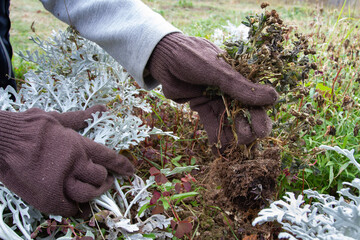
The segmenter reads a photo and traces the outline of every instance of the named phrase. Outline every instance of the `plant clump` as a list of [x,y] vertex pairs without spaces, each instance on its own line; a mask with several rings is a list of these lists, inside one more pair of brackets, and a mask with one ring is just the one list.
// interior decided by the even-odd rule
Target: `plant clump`
[[233,129],[234,137],[233,143],[225,149],[221,149],[221,157],[214,165],[212,170],[221,182],[224,194],[239,208],[261,208],[265,206],[268,200],[273,198],[276,192],[277,180],[281,172],[280,170],[281,160],[287,159],[286,154],[290,154],[294,159],[302,157],[306,149],[303,143],[302,136],[311,133],[314,126],[323,124],[321,120],[316,117],[316,111],[311,104],[307,104],[303,99],[309,95],[309,90],[306,86],[306,81],[309,77],[309,72],[317,69],[317,64],[311,61],[311,56],[317,53],[311,46],[308,36],[294,32],[294,28],[286,26],[276,10],[267,11],[268,3],[262,3],[263,13],[249,16],[242,23],[249,28],[248,40],[233,40],[224,42],[225,52],[217,55],[231,65],[235,70],[254,83],[266,84],[275,88],[279,95],[279,101],[269,112],[274,122],[272,135],[265,139],[259,139],[248,146],[238,146],[234,120],[241,113],[250,123],[251,119],[247,106],[225,94],[218,89],[208,88],[205,94],[210,97],[221,96],[224,100],[227,116],[222,124],[229,123]]

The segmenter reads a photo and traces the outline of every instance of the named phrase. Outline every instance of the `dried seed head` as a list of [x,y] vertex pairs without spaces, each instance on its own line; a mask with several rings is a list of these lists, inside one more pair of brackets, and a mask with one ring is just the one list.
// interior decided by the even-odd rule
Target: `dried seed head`
[[[304,95],[307,96],[308,96],[310,92],[309,88],[304,87],[300,89],[299,92]],[[306,106],[311,107],[313,107],[309,104]]]
[[348,105],[353,102],[352,98],[350,96],[346,95],[343,100],[342,107],[343,105],[343,107]]
[[309,116],[309,114],[305,113],[301,113],[300,117],[299,118],[300,120],[304,120],[308,118]]
[[325,100],[323,96],[322,95],[318,95],[315,97],[315,101],[318,103],[318,107],[322,107],[325,102]]
[[269,11],[265,11],[265,15],[267,19],[271,16],[271,13]]
[[327,130],[325,134],[325,136],[332,135],[330,136],[335,136],[336,134],[336,130],[335,126],[329,125],[328,127],[327,125]]
[[311,63],[311,67],[313,70],[317,70],[318,68],[316,63]]
[[359,131],[360,129],[360,125],[356,124],[354,128],[354,131],[353,132],[355,137],[358,136]]
[[294,134],[289,137],[290,141],[296,142],[298,140],[299,136],[298,134]]
[[311,116],[307,118],[308,122],[309,122],[310,126],[314,127],[316,124],[315,118],[312,116]]
[[322,125],[323,123],[324,122],[320,119],[317,119],[316,122],[317,125]]
[[297,118],[299,118],[301,115],[301,113],[297,111],[293,108],[290,109],[290,114],[296,117]]
[[261,5],[262,10],[264,8],[265,8],[270,5],[268,2],[263,2]]

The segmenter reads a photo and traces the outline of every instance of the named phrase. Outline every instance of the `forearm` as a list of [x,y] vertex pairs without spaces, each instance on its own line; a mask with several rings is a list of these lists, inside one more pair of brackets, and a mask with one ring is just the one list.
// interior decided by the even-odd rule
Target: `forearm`
[[143,88],[150,89],[159,84],[149,75],[144,73],[144,69],[153,50],[157,44],[168,33],[180,31],[169,23],[160,15],[154,12],[139,0],[41,0],[45,8],[61,20],[72,26],[84,37],[97,43],[120,63],[135,79]]

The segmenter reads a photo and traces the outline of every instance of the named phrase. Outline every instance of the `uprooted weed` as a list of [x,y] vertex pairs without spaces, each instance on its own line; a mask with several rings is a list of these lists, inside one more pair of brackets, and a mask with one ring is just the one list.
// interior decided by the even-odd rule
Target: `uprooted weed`
[[243,24],[249,28],[248,40],[229,41],[224,43],[226,52],[219,55],[237,71],[249,80],[255,83],[270,85],[276,89],[279,95],[279,102],[274,106],[267,109],[274,122],[272,135],[265,139],[260,139],[249,146],[238,146],[234,120],[241,113],[251,123],[251,119],[247,106],[223,93],[218,89],[210,88],[205,92],[209,96],[221,96],[224,100],[225,108],[225,121],[231,124],[234,135],[233,143],[222,152],[221,157],[212,166],[211,174],[221,182],[222,192],[232,203],[235,210],[251,208],[259,209],[265,206],[269,200],[274,198],[277,193],[277,179],[281,173],[280,168],[282,155],[287,153],[299,158],[305,156],[310,157],[318,152],[309,154],[304,147],[302,136],[311,133],[313,127],[322,124],[322,120],[316,117],[316,111],[310,105],[306,105],[305,99],[309,93],[309,89],[305,87],[310,71],[317,69],[317,65],[310,60],[309,56],[316,54],[309,41],[308,36],[296,33],[294,29],[285,25],[276,10],[267,11],[268,3],[262,3],[264,13],[248,16]]

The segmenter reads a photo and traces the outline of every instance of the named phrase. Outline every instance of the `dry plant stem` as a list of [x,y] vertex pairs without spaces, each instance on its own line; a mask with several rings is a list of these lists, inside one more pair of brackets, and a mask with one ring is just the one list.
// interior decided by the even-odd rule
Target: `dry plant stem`
[[170,202],[170,201],[167,197],[166,199],[171,209],[173,214],[179,223],[181,220],[177,214],[175,210]]
[[[101,235],[101,238],[104,240],[105,240],[105,238],[102,232],[98,223],[97,219],[94,217],[95,223],[97,227],[97,228],[99,231]],[[93,209],[93,208],[90,204],[91,213],[92,211],[92,216],[95,216]]]
[[302,173],[302,178],[303,182],[302,187],[302,194],[304,197],[304,193],[305,181],[305,175],[304,174],[305,170],[303,168]]
[[225,109],[221,116],[219,125],[218,136],[218,140],[217,142],[218,146],[216,146],[217,152],[219,156],[227,161],[228,161],[230,160],[226,158],[222,155],[224,154],[221,154],[220,150],[221,146],[221,142],[220,140],[222,125],[224,120],[224,116],[226,112],[226,111]]
[[280,148],[285,152],[289,153],[290,154],[299,156],[299,157],[312,155],[316,155],[317,153],[310,154],[308,153],[300,154],[290,151],[282,146],[286,144],[285,142],[275,138],[271,137],[267,137],[265,138],[264,139],[264,140],[269,141],[274,141],[278,143],[280,143],[280,145],[276,145]]
[[336,81],[339,75],[341,70],[342,70],[343,66],[341,66],[337,73],[337,74],[333,81],[331,95],[333,102],[335,102],[334,88],[336,83]]
[[232,117],[228,108],[228,104],[226,100],[226,99],[222,93],[222,98],[225,106],[226,112],[228,116],[228,117],[232,118],[233,124],[231,124],[231,126],[234,137],[235,140],[234,140],[237,145],[238,139],[238,138],[235,127],[235,117],[237,116]]
[[[298,111],[301,111],[301,108],[303,105],[304,96],[303,96],[300,102]],[[298,125],[298,120],[300,119],[297,119],[296,122],[296,128]]]
[[194,138],[194,142],[192,144],[192,148],[190,149],[194,150],[195,144],[197,140],[197,136],[196,132],[198,127],[199,120],[199,116],[197,114],[197,117],[195,125],[193,134]]
[[350,86],[351,86],[354,79],[357,74],[358,76],[358,72],[360,71],[356,71],[353,75],[351,79],[344,92],[342,96],[344,98],[346,93],[347,93],[348,90]]

